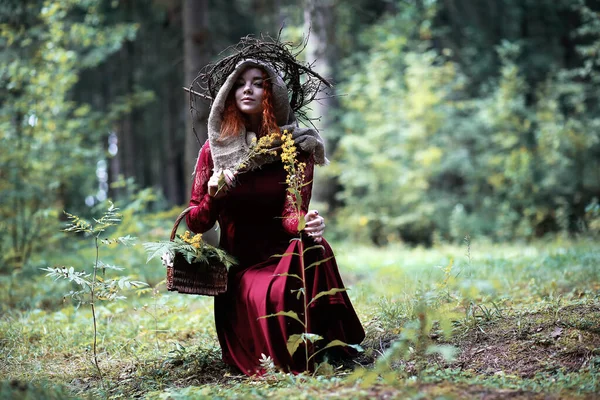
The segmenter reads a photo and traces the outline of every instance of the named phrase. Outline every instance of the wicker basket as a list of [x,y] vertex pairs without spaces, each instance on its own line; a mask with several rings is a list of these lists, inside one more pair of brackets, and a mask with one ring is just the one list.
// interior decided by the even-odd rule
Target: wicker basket
[[[167,265],[167,278],[166,280],[167,290],[187,294],[191,294],[213,296],[226,292],[227,288],[227,268],[222,262],[206,263],[188,263],[182,254],[176,253],[171,265]],[[171,233],[170,240],[174,240],[180,222],[194,206],[185,209],[177,218]]]

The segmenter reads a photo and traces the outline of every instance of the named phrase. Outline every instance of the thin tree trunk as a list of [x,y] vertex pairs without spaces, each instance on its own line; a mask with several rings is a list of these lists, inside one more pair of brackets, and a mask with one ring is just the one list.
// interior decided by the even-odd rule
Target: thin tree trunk
[[[183,9],[184,55],[184,73],[185,79],[184,86],[189,87],[200,70],[210,61],[209,52],[208,7],[208,0],[183,0]],[[190,94],[184,93],[187,112],[185,138],[185,154],[184,179],[187,194],[191,193],[193,179],[192,177],[200,148],[208,138],[207,127],[207,122],[209,110],[208,104],[203,99],[194,98],[190,105]],[[212,229],[204,234],[205,241],[213,245],[218,245],[218,233]]]
[[[135,161],[133,129],[133,113],[127,113],[121,121],[118,134],[119,147],[120,163],[123,175],[127,178],[131,177],[135,177]],[[119,72],[124,73],[124,92],[129,95],[133,90],[133,72],[131,68],[133,56],[133,44],[129,42],[124,45],[121,52],[122,65],[126,67]]]
[[[164,186],[167,190],[169,200],[171,204],[184,204],[187,196],[184,177],[185,155],[185,133],[181,128],[183,122],[182,117],[189,118],[189,112],[183,113],[184,104],[189,104],[182,101],[180,89],[183,67],[182,42],[178,39],[175,43],[172,39],[164,43],[165,51],[173,57],[172,70],[167,76],[166,98],[168,103],[167,112],[167,128],[165,132],[166,146],[166,170]],[[168,23],[170,27],[181,29],[182,15],[181,2],[177,0],[176,5],[170,8],[168,15]]]
[[[207,64],[209,60],[208,43],[209,39],[208,20],[208,0],[183,0],[183,7],[182,12],[183,18],[184,50],[184,86],[189,87],[201,68]],[[201,99],[196,98],[192,103],[194,109],[190,113],[190,95],[186,92],[182,92],[182,96],[185,96],[185,106],[187,115],[185,127],[185,173],[186,193],[191,193],[192,176],[200,147],[206,140],[208,136],[207,131],[208,105]]]
[[[108,136],[105,144],[111,155],[109,159],[108,178],[108,198],[115,199],[119,199],[122,195],[122,189],[118,188],[114,188],[111,184],[117,181],[122,173],[121,161],[122,143],[122,136],[120,130],[120,124],[114,123]],[[115,85],[102,85],[102,89],[103,94],[100,101],[102,109],[107,109],[114,99]],[[115,67],[115,63],[106,63],[99,71],[102,82],[110,82],[117,73],[119,69]]]
[[[334,9],[336,5],[336,0],[306,0],[304,14],[305,32],[310,31],[309,41],[305,51],[308,63],[314,62],[314,69],[324,77],[333,82],[335,77],[335,64],[338,54],[335,38],[335,26]],[[333,129],[336,125],[334,114],[339,105],[335,95],[334,89],[328,89],[317,97],[322,99],[310,105],[314,111],[314,116],[320,119],[315,124],[325,141],[327,154],[331,155],[335,150],[337,142]],[[326,203],[330,207],[334,207],[334,197],[338,186],[334,178],[321,178],[317,175],[313,191],[313,198],[318,202]]]
[[[19,235],[19,218],[22,213],[22,191],[23,177],[27,175],[22,172],[23,169],[21,164],[17,163],[12,171],[11,179],[13,180],[14,186],[12,195],[13,197],[13,205],[14,219],[11,226],[12,242],[12,249],[14,253],[12,261],[17,265],[21,266],[21,247]],[[16,142],[16,149],[17,153],[22,153],[23,145],[23,137],[22,122],[23,116],[21,112],[18,112],[14,119],[13,118],[17,141]]]
[[165,194],[170,204],[183,204],[180,187],[180,180],[178,176],[180,157],[183,152],[176,151],[181,147],[181,142],[177,133],[177,122],[179,113],[176,107],[180,105],[174,98],[181,93],[175,91],[178,85],[171,79],[165,79],[165,83],[164,94],[166,98],[164,102],[163,139],[165,153],[163,159],[165,164],[163,182],[163,186],[165,189]]

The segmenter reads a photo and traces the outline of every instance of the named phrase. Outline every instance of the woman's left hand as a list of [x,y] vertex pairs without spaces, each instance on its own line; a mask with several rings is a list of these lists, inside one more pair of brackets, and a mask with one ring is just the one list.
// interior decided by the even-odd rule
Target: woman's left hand
[[315,242],[320,243],[322,240],[322,238],[325,227],[324,217],[320,216],[317,210],[311,210],[305,215],[306,225],[304,230],[309,236],[313,238]]

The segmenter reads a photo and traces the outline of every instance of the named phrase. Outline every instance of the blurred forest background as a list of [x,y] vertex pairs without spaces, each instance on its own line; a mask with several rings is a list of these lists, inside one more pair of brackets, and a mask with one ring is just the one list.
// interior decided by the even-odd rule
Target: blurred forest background
[[[1,0],[0,9],[0,398],[148,398],[152,399],[247,398],[596,398],[600,390],[600,101],[600,0]],[[300,45],[310,32],[301,58],[334,83],[334,89],[309,111],[327,144],[330,166],[317,169],[312,204],[327,220],[326,238],[332,243],[346,285],[367,334],[361,355],[346,366],[323,361],[312,376],[270,372],[264,380],[239,377],[223,363],[214,327],[211,298],[166,292],[163,264],[148,262],[142,243],[167,240],[176,217],[187,204],[199,145],[205,140],[209,104],[196,101],[197,112],[191,114],[188,87],[201,68],[247,34],[277,36],[282,26],[281,39]]]
[[312,115],[321,118],[315,123],[327,140],[331,165],[318,171],[314,203],[326,215],[329,236],[379,245],[398,241],[421,244],[460,240],[467,234],[499,241],[534,238],[553,233],[600,232],[600,2],[593,0],[231,0],[62,0],[3,0],[0,5],[0,245],[3,269],[22,265],[58,240],[64,209],[86,217],[107,198],[152,213],[187,204],[192,169],[200,146],[192,131],[192,122],[201,142],[205,141],[208,103],[192,116],[185,90],[201,68],[245,35],[265,33],[275,37],[283,25],[282,39],[298,43],[311,31],[303,58],[336,84],[330,98],[313,106]]

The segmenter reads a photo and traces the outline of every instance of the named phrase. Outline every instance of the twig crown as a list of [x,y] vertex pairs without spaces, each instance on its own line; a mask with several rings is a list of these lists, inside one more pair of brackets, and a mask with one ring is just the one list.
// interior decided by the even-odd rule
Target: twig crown
[[224,55],[219,61],[207,65],[201,70],[187,90],[190,94],[190,101],[193,105],[193,96],[195,95],[212,101],[227,78],[235,69],[239,62],[248,59],[259,60],[270,64],[273,68],[282,78],[286,84],[291,108],[298,119],[309,121],[305,107],[316,98],[319,93],[328,87],[332,87],[331,83],[312,69],[313,64],[299,62],[297,56],[306,48],[308,37],[304,38],[300,44],[296,45],[290,42],[281,42],[281,30],[276,38],[261,34],[260,38],[249,36],[243,37],[238,43],[225,49],[220,55]]

